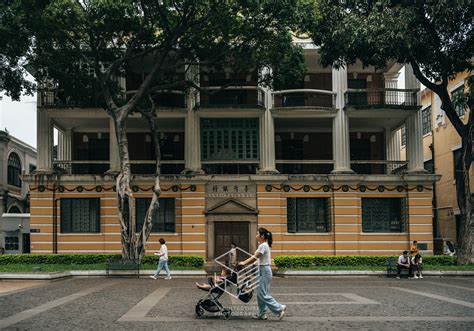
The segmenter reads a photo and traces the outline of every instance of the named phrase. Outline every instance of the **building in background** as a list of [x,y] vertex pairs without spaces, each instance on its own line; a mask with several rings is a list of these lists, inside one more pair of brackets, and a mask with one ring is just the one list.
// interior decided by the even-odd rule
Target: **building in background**
[[[436,249],[436,253],[442,254],[442,243],[448,240],[455,243],[459,240],[460,211],[457,202],[455,177],[460,174],[455,161],[461,157],[461,139],[441,107],[441,102],[439,97],[429,89],[425,88],[421,91],[422,113],[423,147],[423,155],[425,167],[429,172],[441,175],[441,179],[435,184],[435,193],[433,203],[434,210],[433,219],[434,237],[440,239]],[[452,97],[458,93],[464,93],[468,73],[462,73],[449,82],[448,88]],[[457,107],[456,111],[464,124],[469,119],[464,107]],[[406,151],[406,139],[402,137],[402,158],[405,159]],[[471,196],[474,191],[474,185],[472,181],[474,170],[472,166],[470,170],[471,186]],[[404,129],[401,136],[405,136]]]
[[36,149],[10,135],[7,131],[0,131],[0,240],[0,247],[7,253],[30,253],[30,221],[29,190],[28,184],[23,181],[21,175],[32,173],[36,168]]
[[[422,121],[420,106],[419,84],[410,70],[392,62],[383,72],[359,63],[338,70],[320,65],[318,50],[306,43],[305,52],[308,71],[303,81],[289,89],[276,91],[257,85],[258,71],[235,77],[230,72],[201,67],[198,82],[203,90],[213,91],[224,85],[231,85],[215,94],[179,91],[164,91],[156,101],[156,124],[161,131],[162,173],[161,207],[154,220],[153,231],[146,246],[150,252],[159,248],[158,238],[165,236],[170,254],[199,254],[209,261],[228,249],[233,241],[242,249],[252,251],[256,248],[255,235],[258,227],[265,227],[274,233],[273,255],[367,255],[398,254],[417,239],[425,255],[433,252],[432,205],[433,184],[437,177],[424,171]],[[92,102],[74,104],[74,100],[61,98],[59,85],[38,90],[38,172],[25,178],[31,188],[31,237],[33,253],[121,253],[120,228],[117,218],[114,172],[119,168],[118,151],[113,124],[105,112]],[[139,227],[151,198],[154,167],[154,151],[146,122],[138,116],[132,116],[127,123],[137,222]],[[124,92],[136,89],[141,79],[138,66],[130,69],[120,80]],[[400,127],[409,126],[408,162],[400,158]],[[53,134],[55,128],[59,133],[57,155],[54,157]],[[184,67],[175,75],[185,75]],[[404,89],[398,87],[402,76]]]

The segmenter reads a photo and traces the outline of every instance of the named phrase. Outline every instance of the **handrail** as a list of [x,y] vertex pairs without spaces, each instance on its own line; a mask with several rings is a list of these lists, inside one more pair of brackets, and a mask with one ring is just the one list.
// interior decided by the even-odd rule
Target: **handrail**
[[243,85],[232,85],[224,88],[221,86],[205,86],[199,87],[203,90],[220,90],[224,91],[229,90],[257,90],[262,92],[265,93],[265,91],[262,87],[258,86],[250,85],[249,86]]
[[370,91],[377,92],[390,91],[409,92],[417,92],[420,90],[416,89],[408,89],[388,88],[373,88],[359,89],[349,88],[345,90],[344,89],[344,93],[349,92],[365,92]]
[[405,160],[404,160],[350,160],[350,163],[357,164],[404,164],[409,162]]
[[226,164],[230,163],[237,164],[254,164],[259,163],[259,160],[202,160],[201,163],[204,164]]
[[[110,163],[110,160],[56,160],[52,162],[54,163],[52,164],[106,164]],[[129,160],[130,164],[156,164],[156,160]],[[160,160],[160,164],[178,164],[185,163],[185,161],[183,160]]]
[[275,163],[284,164],[296,164],[294,163],[301,164],[334,164],[335,160],[275,160]]
[[333,95],[337,95],[337,92],[327,90],[311,89],[290,89],[286,90],[281,90],[270,92],[273,94],[271,95],[276,95],[294,93],[302,93],[306,92],[313,93],[319,93]]

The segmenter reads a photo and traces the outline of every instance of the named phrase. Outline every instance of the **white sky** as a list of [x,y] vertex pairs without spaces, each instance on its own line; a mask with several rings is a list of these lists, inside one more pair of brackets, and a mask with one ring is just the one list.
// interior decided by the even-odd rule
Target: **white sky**
[[[37,101],[36,97],[36,93],[32,96],[22,96],[20,102],[13,102],[11,99],[0,92],[0,130],[5,130],[5,127],[11,135],[36,148],[36,105]],[[28,76],[29,79],[33,80],[33,76]]]

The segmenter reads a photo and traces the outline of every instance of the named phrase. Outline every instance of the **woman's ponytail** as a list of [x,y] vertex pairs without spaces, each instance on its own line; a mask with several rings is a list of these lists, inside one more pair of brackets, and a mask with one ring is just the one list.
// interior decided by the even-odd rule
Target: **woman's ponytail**
[[261,228],[258,229],[259,234],[263,236],[267,242],[270,248],[271,247],[272,247],[273,240],[272,237],[272,233],[266,229],[261,227]]

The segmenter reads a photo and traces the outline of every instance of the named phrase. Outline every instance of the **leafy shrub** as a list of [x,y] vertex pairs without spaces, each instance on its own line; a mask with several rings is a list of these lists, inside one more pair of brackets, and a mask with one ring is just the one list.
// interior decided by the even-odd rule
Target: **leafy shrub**
[[[97,264],[104,263],[113,256],[121,257],[120,255],[114,254],[4,254],[0,256],[0,265],[19,264],[75,264],[79,265],[86,264]],[[201,256],[169,256],[169,265],[200,268],[204,266],[204,258]],[[154,264],[158,263],[159,256],[147,255],[142,258],[142,264]]]
[[[283,269],[289,269],[308,268],[322,266],[385,266],[387,259],[395,256],[279,256],[274,259],[276,267]],[[446,256],[426,256],[422,258],[425,265],[456,265],[456,261],[454,257]]]

